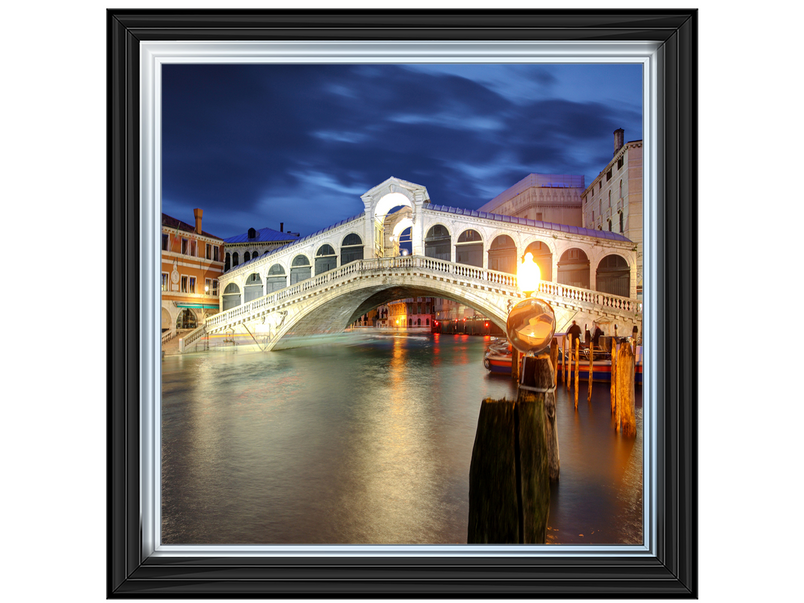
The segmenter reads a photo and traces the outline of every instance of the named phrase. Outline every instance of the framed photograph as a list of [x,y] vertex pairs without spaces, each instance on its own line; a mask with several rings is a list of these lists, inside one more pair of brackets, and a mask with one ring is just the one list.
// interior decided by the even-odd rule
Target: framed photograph
[[[697,10],[525,11],[150,11],[107,11],[108,125],[108,598],[359,597],[697,598]],[[552,340],[550,384],[517,351],[544,351]],[[533,259],[542,281],[530,289],[517,265]],[[533,440],[524,426],[526,396],[538,401]],[[548,301],[550,320],[529,313],[520,330],[516,312],[540,310],[534,297]],[[508,420],[517,436],[500,439]]]

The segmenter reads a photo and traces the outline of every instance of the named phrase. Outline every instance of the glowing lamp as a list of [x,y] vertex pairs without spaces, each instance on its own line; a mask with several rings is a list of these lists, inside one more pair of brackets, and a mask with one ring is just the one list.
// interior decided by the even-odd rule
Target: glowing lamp
[[537,264],[533,260],[533,256],[531,252],[526,253],[522,262],[518,265],[517,274],[517,283],[519,288],[528,296],[538,289],[540,281],[540,270]]

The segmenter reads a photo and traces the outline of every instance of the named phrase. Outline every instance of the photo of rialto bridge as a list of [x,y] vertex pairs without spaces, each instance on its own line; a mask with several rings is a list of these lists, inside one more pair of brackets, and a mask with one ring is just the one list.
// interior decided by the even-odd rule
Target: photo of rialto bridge
[[[240,340],[266,350],[293,347],[315,337],[340,333],[367,311],[397,299],[424,297],[439,298],[456,301],[476,310],[503,329],[511,307],[525,295],[517,286],[516,266],[530,252],[542,275],[537,295],[554,306],[557,333],[566,330],[573,320],[582,325],[594,322],[618,325],[623,336],[642,326],[642,303],[637,296],[638,271],[637,245],[622,234],[434,204],[424,186],[392,177],[361,195],[365,211],[230,268],[219,277],[220,311],[180,339],[179,351],[190,352]],[[411,253],[399,249],[403,234],[411,241]]]

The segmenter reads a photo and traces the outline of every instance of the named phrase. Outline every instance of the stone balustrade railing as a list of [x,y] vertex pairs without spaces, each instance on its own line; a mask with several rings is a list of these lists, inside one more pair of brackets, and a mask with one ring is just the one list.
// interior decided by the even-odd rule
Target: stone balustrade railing
[[[447,276],[457,277],[490,286],[509,288],[509,294],[518,295],[517,280],[515,275],[422,256],[402,256],[398,257],[357,260],[353,262],[217,314],[207,319],[205,325],[208,330],[230,324],[264,310],[277,306],[290,299],[302,297],[357,274],[366,275],[377,272],[399,269],[421,269]],[[557,298],[605,307],[626,312],[641,313],[642,304],[637,300],[576,287],[548,282],[541,282],[538,292]],[[185,344],[191,343],[189,335],[185,340]]]

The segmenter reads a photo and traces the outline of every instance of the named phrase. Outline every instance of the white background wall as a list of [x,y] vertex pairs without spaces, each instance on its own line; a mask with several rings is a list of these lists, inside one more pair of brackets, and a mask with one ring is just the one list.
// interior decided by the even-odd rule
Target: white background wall
[[[13,233],[4,246],[6,291],[22,286],[34,266],[50,278],[53,299],[33,302],[35,321],[9,318],[2,331],[2,438],[3,591],[14,601],[102,601],[105,597],[105,320],[103,303],[84,304],[79,293],[105,297],[105,214],[106,76],[105,3],[92,0],[79,3],[12,3],[4,6],[2,46],[3,106],[0,191],[3,233]],[[800,326],[791,321],[799,295],[783,295],[780,286],[795,272],[770,257],[797,258],[802,225],[800,52],[798,27],[803,16],[801,6],[777,0],[763,2],[665,1],[656,6],[700,6],[700,349],[702,353],[699,402],[700,598],[705,601],[789,600],[798,581],[801,456],[802,398],[798,375]],[[762,204],[750,203],[760,177],[775,211],[759,215]],[[749,359],[764,363],[775,356],[789,363],[774,371],[745,371]],[[654,3],[586,1],[582,7],[640,7]],[[167,7],[220,8],[224,3],[174,0]],[[298,6],[373,7],[379,2],[307,3]],[[442,1],[439,6],[482,8],[493,4]],[[492,7],[538,7],[534,2],[495,2]],[[123,6],[150,8],[161,3],[129,0]],[[782,301],[762,315],[761,304],[774,297]],[[2,308],[7,318],[15,295],[4,295]],[[271,3],[245,1],[237,7],[269,7]],[[69,234],[68,258],[63,257],[64,232]],[[432,6],[430,2],[412,1],[405,7]],[[800,292],[800,281],[784,286]],[[784,343],[790,350],[767,347]],[[68,271],[57,269],[67,259]]]

